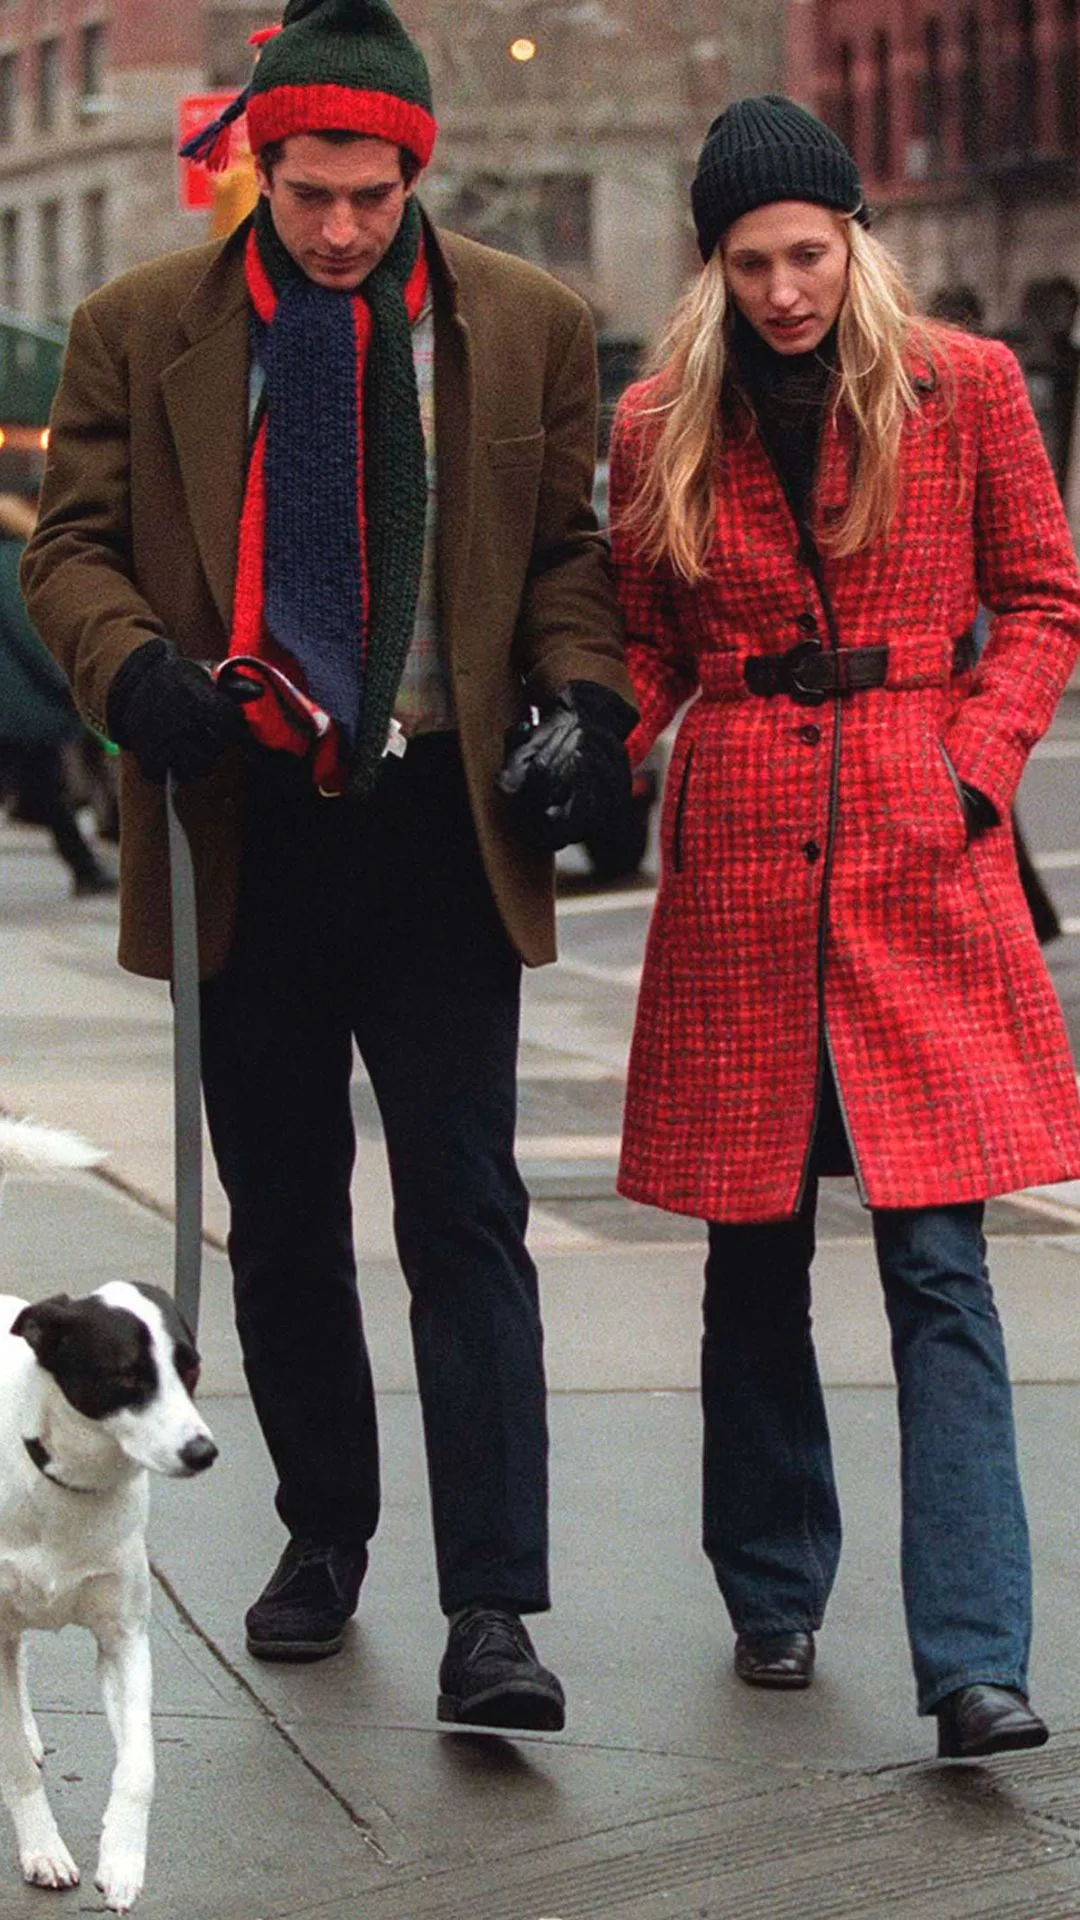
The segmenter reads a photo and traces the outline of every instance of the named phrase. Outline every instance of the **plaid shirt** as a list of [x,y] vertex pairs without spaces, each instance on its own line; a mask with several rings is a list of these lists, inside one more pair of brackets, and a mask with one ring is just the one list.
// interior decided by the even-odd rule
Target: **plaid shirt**
[[413,325],[413,352],[426,455],[427,501],[420,583],[414,632],[395,703],[393,714],[407,735],[452,729],[456,726],[451,687],[439,633],[436,579],[437,483],[435,437],[434,336],[433,310],[429,300]]
[[[438,630],[436,571],[437,490],[435,431],[434,336],[433,308],[429,299],[413,326],[413,348],[421,421],[426,453],[427,501],[417,610],[413,636],[394,707],[394,717],[407,735],[457,728],[451,686]],[[265,380],[261,363],[253,357],[249,385],[249,419],[254,422]]]

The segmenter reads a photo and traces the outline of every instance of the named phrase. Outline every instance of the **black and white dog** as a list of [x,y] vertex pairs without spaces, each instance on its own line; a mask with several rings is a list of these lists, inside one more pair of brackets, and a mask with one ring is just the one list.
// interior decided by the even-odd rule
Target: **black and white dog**
[[[200,1363],[188,1331],[164,1291],[112,1281],[81,1300],[58,1295],[32,1305],[0,1295],[0,1789],[14,1822],[24,1878],[44,1888],[72,1888],[80,1876],[56,1826],[42,1783],[43,1746],[28,1699],[22,1641],[23,1630],[81,1624],[96,1636],[105,1706],[117,1756],[104,1820],[95,1881],[109,1909],[124,1913],[142,1890],[154,1767],[151,1729],[150,1578],[145,1541],[148,1507],[148,1469],[172,1476],[196,1475],[213,1463],[218,1449],[192,1401]],[[74,1136],[0,1118],[0,1170],[58,1171],[102,1158]]]

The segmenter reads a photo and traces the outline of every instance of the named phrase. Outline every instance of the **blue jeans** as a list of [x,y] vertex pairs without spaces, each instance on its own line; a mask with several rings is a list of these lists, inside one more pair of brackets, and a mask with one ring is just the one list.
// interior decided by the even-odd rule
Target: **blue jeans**
[[[930,1714],[946,1694],[971,1683],[991,1683],[1025,1690],[1031,1627],[1031,1568],[1003,1338],[987,1274],[982,1203],[874,1212],[872,1218],[878,1265],[890,1324],[900,1423],[903,1593],[920,1713]],[[817,1184],[811,1179],[802,1211],[791,1221],[741,1226],[710,1224],[705,1286],[702,1391],[704,1418],[704,1544],[736,1631],[758,1634],[820,1626],[835,1575],[841,1544],[841,1524],[825,1409],[812,1340],[810,1294]]]

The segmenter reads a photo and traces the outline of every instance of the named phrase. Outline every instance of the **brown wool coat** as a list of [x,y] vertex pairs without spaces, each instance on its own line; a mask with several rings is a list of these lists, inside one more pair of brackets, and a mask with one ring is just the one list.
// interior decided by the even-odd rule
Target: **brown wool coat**
[[[440,618],[449,660],[469,792],[486,870],[508,933],[527,964],[551,960],[555,951],[551,860],[523,845],[493,784],[507,728],[535,701],[572,679],[593,679],[632,699],[622,660],[607,557],[589,505],[597,405],[592,319],[581,300],[536,268],[453,235],[429,233],[434,301]],[[242,262],[246,225],[227,241],[172,255],[124,275],[91,297],[75,314],[56,404],[38,528],[24,559],[23,582],[34,624],[67,673],[82,713],[102,732],[110,683],[124,658],[147,638],[165,633],[186,656],[209,661],[228,651],[247,432],[249,312]],[[165,800],[125,753],[121,761],[121,964],[137,973],[166,978],[171,962]],[[233,753],[208,777],[181,790],[181,808],[194,846],[203,977],[224,965],[234,925],[244,791],[244,756]]]

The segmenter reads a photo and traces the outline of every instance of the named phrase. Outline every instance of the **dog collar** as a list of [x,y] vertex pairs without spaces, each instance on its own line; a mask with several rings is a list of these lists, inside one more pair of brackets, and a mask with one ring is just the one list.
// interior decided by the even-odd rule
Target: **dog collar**
[[28,1438],[23,1436],[23,1444],[32,1462],[39,1471],[50,1483],[66,1490],[78,1493],[93,1493],[96,1489],[79,1487],[63,1481],[54,1473],[50,1472],[51,1457],[41,1440],[36,1437]]

